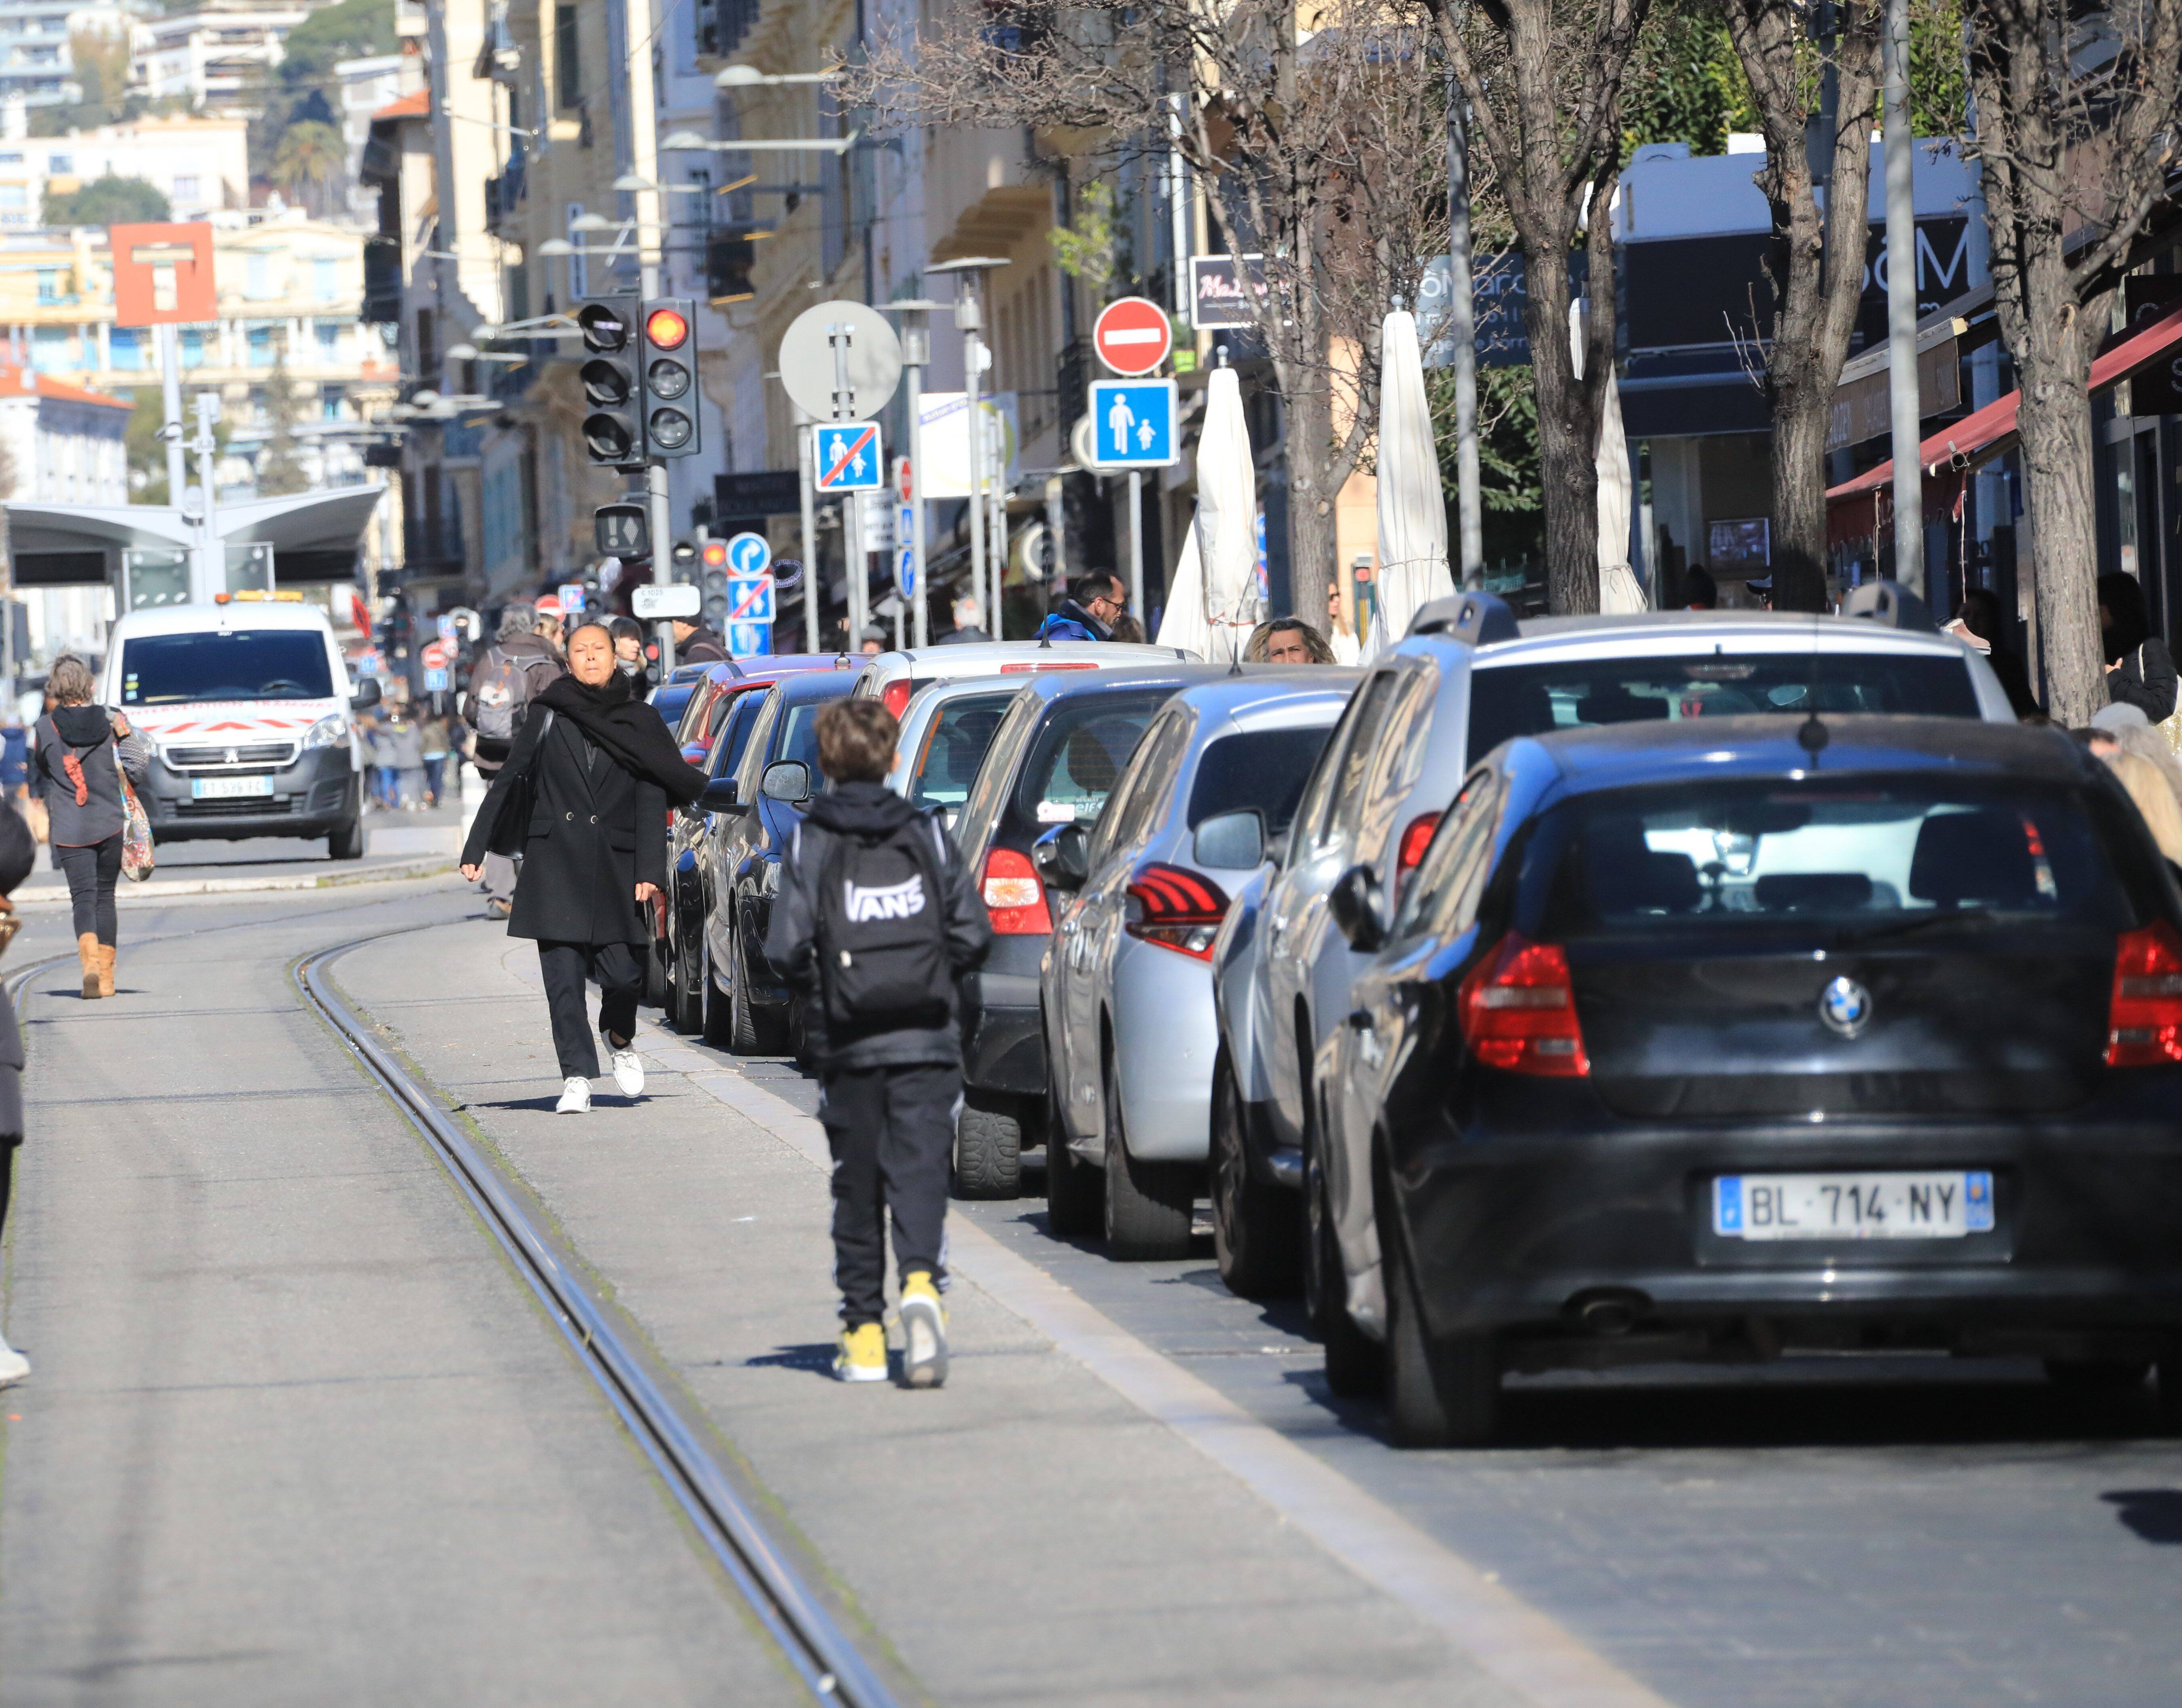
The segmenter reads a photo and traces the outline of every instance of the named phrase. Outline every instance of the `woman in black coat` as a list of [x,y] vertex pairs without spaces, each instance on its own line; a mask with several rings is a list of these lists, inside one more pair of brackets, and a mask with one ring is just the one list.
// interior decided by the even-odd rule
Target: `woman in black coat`
[[636,904],[648,906],[666,882],[666,820],[669,803],[693,802],[704,787],[704,775],[683,761],[664,721],[652,707],[633,697],[631,680],[617,669],[612,638],[605,626],[579,627],[568,639],[569,673],[537,694],[473,826],[462,857],[462,876],[475,882],[486,852],[523,856],[507,934],[537,941],[563,1088],[558,1112],[586,1113],[600,1064],[584,1014],[584,981],[595,976],[602,991],[599,1024],[609,1047],[615,1082],[628,1097],[641,1093],[644,1075],[632,1041],[644,972],[636,951],[645,941]]
[[2142,589],[2133,576],[2118,572],[2100,577],[2096,583],[2108,692],[2113,703],[2136,705],[2154,725],[2163,721],[2176,710],[2179,674],[2167,644],[2152,633]]

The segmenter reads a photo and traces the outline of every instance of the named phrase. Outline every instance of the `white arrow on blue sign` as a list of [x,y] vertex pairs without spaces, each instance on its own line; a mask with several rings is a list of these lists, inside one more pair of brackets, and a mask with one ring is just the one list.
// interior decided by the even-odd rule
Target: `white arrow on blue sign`
[[726,553],[727,567],[731,576],[750,577],[763,573],[769,567],[771,557],[769,543],[764,536],[755,533],[745,532],[733,536],[727,543]]
[[898,506],[896,537],[897,546],[895,578],[898,585],[904,595],[913,596],[917,590],[914,542],[915,512],[912,506],[905,504]]
[[816,489],[822,493],[846,493],[881,489],[886,484],[885,467],[878,423],[827,423],[816,427]]
[[1096,463],[1104,467],[1147,467],[1171,466],[1178,461],[1177,388],[1173,380],[1095,381],[1089,389]]

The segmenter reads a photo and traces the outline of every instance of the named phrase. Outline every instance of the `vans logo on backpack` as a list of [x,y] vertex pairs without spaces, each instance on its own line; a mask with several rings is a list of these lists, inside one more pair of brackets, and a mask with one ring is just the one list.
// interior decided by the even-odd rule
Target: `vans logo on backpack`
[[845,909],[849,922],[858,923],[912,917],[924,910],[926,899],[921,875],[914,875],[904,882],[885,887],[864,887],[851,882],[844,882]]

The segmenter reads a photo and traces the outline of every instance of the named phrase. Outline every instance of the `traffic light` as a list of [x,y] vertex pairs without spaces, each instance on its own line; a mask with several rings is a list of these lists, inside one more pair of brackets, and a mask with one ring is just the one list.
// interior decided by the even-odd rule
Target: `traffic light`
[[643,304],[640,335],[645,439],[649,456],[660,459],[695,456],[701,450],[695,381],[693,300],[669,298],[652,300]]
[[693,580],[699,557],[699,549],[695,543],[686,539],[674,542],[671,555],[671,572],[673,580],[679,583]]
[[579,372],[589,410],[581,429],[592,464],[623,468],[642,465],[645,456],[642,399],[634,321],[640,304],[634,297],[616,296],[589,300],[579,307],[575,317],[589,357]]

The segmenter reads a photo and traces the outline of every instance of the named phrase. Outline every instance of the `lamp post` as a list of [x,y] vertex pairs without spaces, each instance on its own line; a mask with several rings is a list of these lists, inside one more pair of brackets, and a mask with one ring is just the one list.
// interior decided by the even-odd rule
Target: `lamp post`
[[1884,71],[1884,158],[1894,530],[1894,578],[1910,592],[1924,594],[1923,526],[1919,453],[1920,401],[1915,347],[1917,268],[1913,191],[1913,145],[1909,112],[1909,47],[1907,0],[1886,0],[1882,20]]
[[950,305],[917,298],[881,304],[882,311],[900,315],[900,334],[905,391],[906,428],[905,436],[907,480],[903,501],[911,513],[911,584],[904,589],[911,607],[911,644],[919,649],[929,644],[927,520],[922,496],[923,478],[921,425],[922,374],[929,362],[928,313]]
[[968,504],[973,585],[987,604],[987,618],[993,639],[1003,638],[1000,594],[1004,578],[1004,541],[993,554],[994,566],[989,592],[986,571],[987,556],[984,527],[983,423],[979,396],[980,375],[985,361],[981,301],[985,273],[993,268],[1011,264],[1005,258],[972,256],[927,268],[927,273],[955,274],[958,293],[955,307],[955,324],[963,334],[968,473]]

